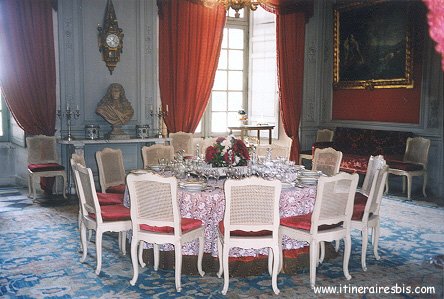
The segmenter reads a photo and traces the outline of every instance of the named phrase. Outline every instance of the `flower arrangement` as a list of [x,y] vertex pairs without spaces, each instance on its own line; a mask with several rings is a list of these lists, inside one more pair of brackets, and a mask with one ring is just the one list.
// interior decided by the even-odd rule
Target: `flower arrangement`
[[[210,164],[214,167],[224,167],[229,165],[236,166],[245,166],[250,158],[248,150],[245,144],[242,140],[235,138],[232,134],[226,138],[222,137],[217,138],[215,144],[207,148],[205,154],[205,161]],[[231,150],[231,162],[229,151]]]

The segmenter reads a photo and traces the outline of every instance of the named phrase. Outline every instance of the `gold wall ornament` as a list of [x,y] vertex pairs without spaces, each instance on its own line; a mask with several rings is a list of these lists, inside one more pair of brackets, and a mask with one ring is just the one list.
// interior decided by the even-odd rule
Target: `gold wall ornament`
[[107,3],[104,19],[103,26],[98,25],[98,31],[99,33],[98,38],[99,50],[102,54],[102,58],[108,68],[111,75],[118,62],[120,61],[120,55],[123,51],[123,36],[124,38],[123,30],[119,28],[112,0],[108,0]]
[[203,4],[209,7],[213,7],[216,5],[222,5],[224,6],[226,10],[233,9],[235,12],[235,18],[239,18],[240,17],[239,10],[244,9],[242,8],[250,9],[254,12],[260,4],[264,4],[268,2],[267,0],[202,0]]

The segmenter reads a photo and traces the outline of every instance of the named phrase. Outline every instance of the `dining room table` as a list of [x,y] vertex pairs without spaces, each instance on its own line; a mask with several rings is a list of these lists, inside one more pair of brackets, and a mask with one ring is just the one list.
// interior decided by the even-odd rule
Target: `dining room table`
[[[180,182],[178,188],[177,195],[181,216],[187,218],[198,219],[202,221],[205,227],[204,252],[210,254],[214,257],[218,256],[217,242],[218,242],[218,223],[224,219],[225,199],[223,187],[225,179],[217,180],[209,179],[205,187],[201,190],[191,190],[180,187]],[[312,212],[314,206],[316,195],[316,185],[306,185],[284,184],[280,196],[280,218],[285,217],[308,214]],[[238,248],[230,248],[229,256],[234,257],[242,257],[251,256],[268,255],[268,248],[263,248],[258,250]],[[307,243],[287,238],[284,234],[283,239],[283,250],[297,249],[308,245]],[[182,245],[182,255],[198,255],[198,241],[196,240]],[[160,250],[165,251],[173,251],[175,247],[171,244],[159,245]],[[125,190],[124,204],[130,207],[130,200],[128,190]],[[144,244],[145,248],[152,248],[152,244]],[[162,175],[171,175],[167,171]],[[131,242],[131,233],[129,233],[128,237]]]

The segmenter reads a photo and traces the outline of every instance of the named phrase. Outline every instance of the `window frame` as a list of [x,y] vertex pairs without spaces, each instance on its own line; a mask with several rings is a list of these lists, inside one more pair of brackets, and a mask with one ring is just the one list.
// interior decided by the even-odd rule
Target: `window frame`
[[1,107],[0,112],[2,116],[2,120],[0,125],[2,126],[3,134],[4,135],[0,135],[0,142],[5,142],[9,141],[10,130],[9,121],[9,110],[6,104],[6,103],[3,92],[0,88],[0,97]]

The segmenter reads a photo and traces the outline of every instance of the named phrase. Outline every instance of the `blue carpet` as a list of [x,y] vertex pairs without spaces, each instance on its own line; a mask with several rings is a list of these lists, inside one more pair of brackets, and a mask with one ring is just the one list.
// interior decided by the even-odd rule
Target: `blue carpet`
[[[141,270],[136,286],[129,285],[132,274],[132,267],[129,255],[123,256],[118,251],[117,234],[109,233],[104,235],[102,272],[99,276],[95,276],[95,244],[90,241],[86,263],[80,264],[79,237],[77,226],[78,203],[74,200],[69,201],[58,198],[33,203],[23,195],[23,190],[11,189],[0,189],[0,296],[7,298],[273,298],[382,298],[443,298],[444,271],[432,263],[435,256],[444,253],[444,208],[406,202],[393,197],[385,197],[381,208],[382,220],[379,251],[381,259],[377,262],[370,247],[367,252],[367,272],[362,271],[360,261],[361,240],[357,231],[352,234],[352,252],[349,269],[353,279],[347,282],[342,273],[342,246],[338,257],[326,261],[317,268],[317,286],[342,288],[350,286],[391,287],[396,294],[384,295],[379,293],[323,295],[316,294],[309,286],[309,271],[304,268],[294,273],[280,274],[278,278],[279,296],[275,296],[271,289],[271,280],[268,274],[246,277],[231,277],[227,297],[220,294],[224,282],[211,272],[202,277],[195,275],[182,275],[182,293],[175,293],[174,270],[160,270],[156,272],[149,266]],[[406,287],[434,287],[434,295],[411,294]]]

